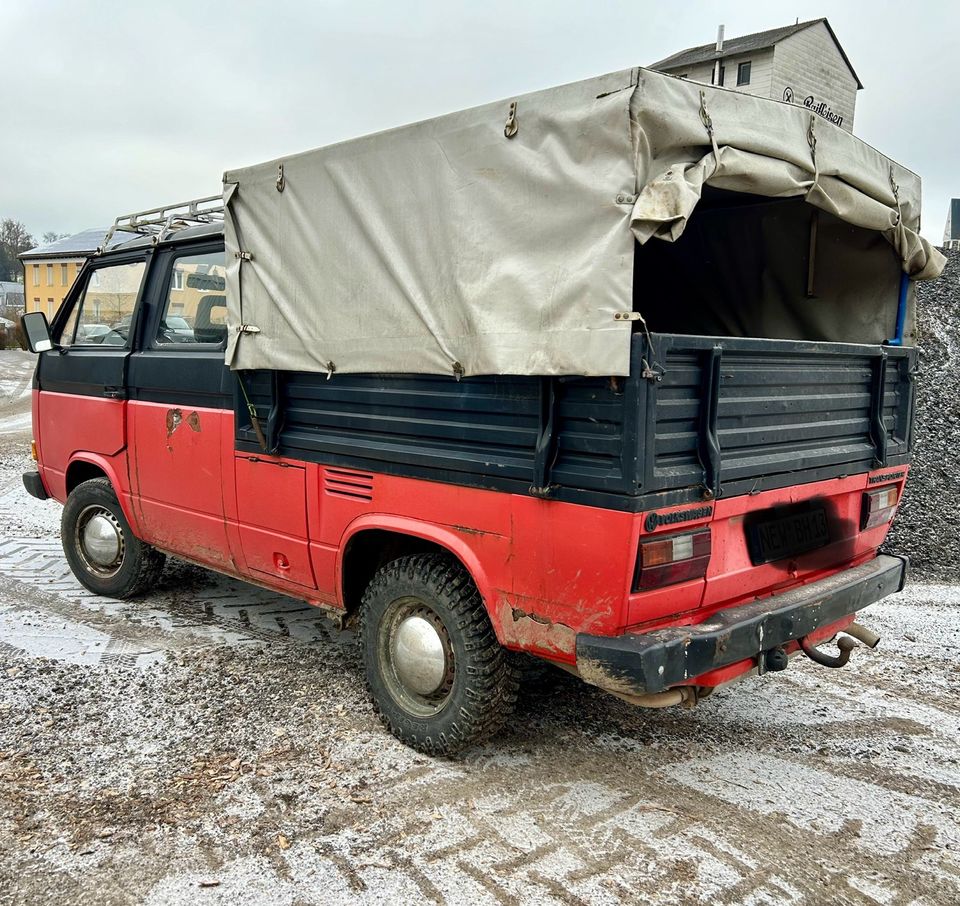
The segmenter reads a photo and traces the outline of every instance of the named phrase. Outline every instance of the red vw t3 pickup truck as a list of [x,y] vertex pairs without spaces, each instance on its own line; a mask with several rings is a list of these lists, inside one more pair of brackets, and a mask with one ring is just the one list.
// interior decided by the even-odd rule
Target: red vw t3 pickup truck
[[502,727],[517,697],[518,653],[543,658],[640,707],[692,703],[738,677],[784,670],[798,651],[826,666],[843,666],[856,642],[877,644],[856,614],[903,587],[906,559],[881,550],[910,468],[914,396],[914,281],[937,276],[943,259],[920,238],[918,177],[805,109],[632,69],[227,173],[221,195],[119,218],[49,326],[41,313],[24,316],[24,330],[38,359],[32,400],[37,469],[23,476],[29,493],[63,503],[62,538],[67,559],[81,584],[108,597],[149,594],[168,554],[310,602],[358,629],[370,692],[384,723],[399,739],[427,753],[453,753]]

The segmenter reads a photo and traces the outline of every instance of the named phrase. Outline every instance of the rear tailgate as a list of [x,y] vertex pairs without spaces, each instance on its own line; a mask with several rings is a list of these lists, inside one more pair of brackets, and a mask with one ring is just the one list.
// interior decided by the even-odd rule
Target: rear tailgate
[[703,498],[729,497],[908,463],[910,454],[915,354],[914,348],[818,342],[653,334],[645,343],[650,371],[659,375],[659,380],[648,381],[643,488],[644,494],[662,494],[664,503],[689,501],[689,487],[700,485]]
[[[682,504],[682,529],[709,523],[713,548],[706,578],[696,590],[693,583],[630,597],[627,625],[658,623],[685,612],[695,620],[690,608],[705,613],[819,578],[872,557],[886,535],[888,524],[860,531],[864,491],[893,484],[900,498],[910,459],[915,349],[815,342],[653,335],[644,341],[647,352],[646,422],[643,488],[647,513],[657,511],[658,519],[641,524],[641,538],[682,530],[671,525],[672,504]],[[694,499],[702,503],[698,510],[688,509]]]

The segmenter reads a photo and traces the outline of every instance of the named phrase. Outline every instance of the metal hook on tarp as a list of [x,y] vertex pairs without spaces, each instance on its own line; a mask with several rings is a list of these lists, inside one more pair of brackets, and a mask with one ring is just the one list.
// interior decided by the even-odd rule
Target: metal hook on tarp
[[700,90],[699,94],[700,98],[700,117],[710,139],[713,149],[717,164],[719,167],[719,150],[715,135],[714,126],[709,112],[707,108],[706,98],[704,90]]
[[504,136],[509,139],[514,137],[517,133],[518,129],[517,108],[517,101],[512,101],[509,106],[508,115],[504,128]]

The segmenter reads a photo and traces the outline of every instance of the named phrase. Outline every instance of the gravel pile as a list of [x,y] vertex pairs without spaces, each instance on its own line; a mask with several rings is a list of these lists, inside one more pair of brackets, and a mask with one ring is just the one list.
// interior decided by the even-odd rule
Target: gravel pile
[[917,386],[914,462],[906,493],[887,544],[891,550],[909,555],[915,568],[930,576],[955,579],[960,572],[960,433],[960,251],[947,251],[948,264],[939,280],[918,284],[918,323],[920,354],[920,373]]

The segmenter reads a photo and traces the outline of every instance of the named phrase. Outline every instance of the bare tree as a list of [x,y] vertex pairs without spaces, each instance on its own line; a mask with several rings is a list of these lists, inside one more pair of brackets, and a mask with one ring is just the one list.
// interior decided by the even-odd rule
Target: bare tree
[[69,233],[61,233],[54,231],[47,231],[42,234],[41,241],[43,245],[46,245],[68,237]]
[[21,253],[35,246],[35,241],[23,224],[10,218],[5,218],[0,223],[0,280],[14,281],[20,272],[21,266],[18,257]]

